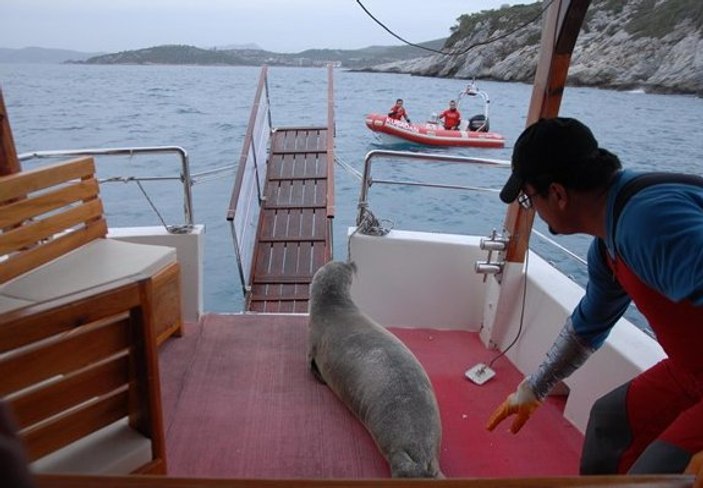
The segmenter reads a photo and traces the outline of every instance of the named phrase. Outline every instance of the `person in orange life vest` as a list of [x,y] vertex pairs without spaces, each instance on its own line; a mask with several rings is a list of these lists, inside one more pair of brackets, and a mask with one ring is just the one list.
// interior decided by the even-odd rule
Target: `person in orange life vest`
[[444,128],[448,130],[458,130],[461,122],[461,115],[456,107],[456,103],[453,99],[449,103],[449,108],[440,114],[439,119],[443,119],[444,123]]
[[490,431],[509,416],[516,415],[509,431],[517,433],[556,384],[578,369],[603,343],[628,306],[633,301],[652,328],[667,357],[596,401],[592,406],[584,440],[580,471],[582,475],[691,473],[696,476],[694,488],[703,488],[703,356],[700,349],[703,333],[703,178],[696,175],[639,172],[622,169],[619,158],[600,146],[589,128],[574,118],[541,119],[524,130],[513,146],[512,173],[499,196],[504,203],[518,202],[525,209],[533,208],[554,234],[586,233],[595,237],[588,252],[588,286],[542,362],[495,411],[486,426]]
[[398,98],[394,106],[389,110],[388,117],[395,120],[400,120],[405,119],[406,123],[411,123],[409,118],[403,105],[403,99]]

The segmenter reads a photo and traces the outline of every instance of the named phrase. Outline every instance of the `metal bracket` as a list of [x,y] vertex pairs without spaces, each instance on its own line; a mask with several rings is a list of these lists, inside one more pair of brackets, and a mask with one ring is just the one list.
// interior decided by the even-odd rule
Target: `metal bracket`
[[[489,275],[494,275],[499,281],[503,271],[504,261],[503,252],[507,249],[508,239],[501,235],[500,236],[494,228],[491,234],[488,238],[481,238],[479,248],[488,251],[488,256],[486,261],[477,261],[475,264],[475,271],[484,275],[484,283]],[[493,256],[493,252],[498,252],[497,260],[492,260]]]

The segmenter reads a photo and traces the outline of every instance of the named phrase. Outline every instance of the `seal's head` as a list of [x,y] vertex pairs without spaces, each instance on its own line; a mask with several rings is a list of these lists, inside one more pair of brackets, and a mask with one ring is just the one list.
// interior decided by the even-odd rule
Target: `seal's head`
[[356,273],[356,265],[352,262],[330,261],[320,268],[314,275],[311,285],[311,299],[316,300],[334,298],[348,298],[354,274]]

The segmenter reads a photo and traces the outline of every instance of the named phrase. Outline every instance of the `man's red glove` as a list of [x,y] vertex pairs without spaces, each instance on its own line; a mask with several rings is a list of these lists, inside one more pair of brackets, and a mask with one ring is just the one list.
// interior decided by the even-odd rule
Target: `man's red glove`
[[537,398],[536,398],[525,378],[518,386],[515,392],[509,395],[505,401],[496,409],[488,420],[487,427],[488,431],[493,431],[496,426],[509,416],[515,414],[517,415],[509,429],[511,433],[516,434],[527,421],[533,412],[541,403]]
[[692,457],[691,461],[683,473],[687,474],[691,474],[695,475],[695,480],[692,488],[703,488],[703,451],[700,451]]

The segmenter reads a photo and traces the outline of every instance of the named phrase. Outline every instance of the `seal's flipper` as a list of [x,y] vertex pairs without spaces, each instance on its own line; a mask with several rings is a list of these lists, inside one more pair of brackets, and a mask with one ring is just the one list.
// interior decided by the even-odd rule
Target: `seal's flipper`
[[391,469],[391,476],[394,478],[442,478],[444,477],[436,463],[430,462],[415,461],[405,450],[392,453],[388,459]]
[[320,383],[325,384],[326,384],[326,382],[322,376],[316,363],[314,359],[313,358],[310,362],[310,367],[311,371],[315,377]]

